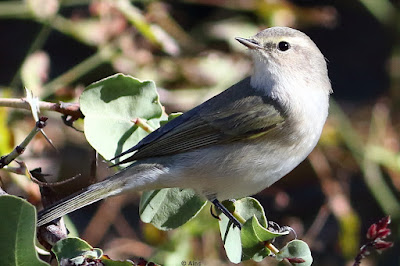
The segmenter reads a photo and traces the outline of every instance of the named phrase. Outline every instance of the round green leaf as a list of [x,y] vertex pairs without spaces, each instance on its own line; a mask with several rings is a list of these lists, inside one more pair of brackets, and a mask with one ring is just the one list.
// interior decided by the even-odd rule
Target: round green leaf
[[280,236],[289,234],[287,232],[279,233],[271,231],[264,227],[260,224],[254,215],[252,218],[246,221],[242,228],[241,233],[241,237],[244,257],[243,260],[248,259],[252,259],[256,261],[260,261],[270,254],[270,250],[265,247],[264,242],[268,241]]
[[[241,231],[233,225],[225,215],[221,213],[219,225],[221,236],[223,241],[225,250],[230,261],[234,263],[238,263],[244,260],[249,260],[252,256],[249,256],[243,252],[242,248]],[[267,221],[265,216],[264,211],[260,203],[256,199],[249,197],[247,197],[233,202],[234,207],[232,208],[232,202],[228,201],[222,202],[228,209],[234,209],[235,215],[240,216],[244,220],[248,220],[253,218],[253,216],[260,220],[263,225],[267,225]],[[254,255],[257,251],[262,249],[258,248],[257,250],[250,253]],[[248,241],[252,241],[249,238]],[[258,243],[258,240],[255,241]]]
[[219,224],[221,236],[228,259],[233,263],[240,263],[242,260],[242,253],[241,236],[241,232],[239,228],[237,227],[233,227],[231,221],[224,215],[220,215],[220,219]]
[[73,238],[69,238],[63,239],[59,241],[53,246],[52,251],[56,256],[56,257],[59,262],[64,259],[67,259],[72,261],[78,265],[83,263],[86,258],[97,259],[101,257],[103,253],[101,249],[91,247],[87,242],[79,238],[71,237]]
[[224,206],[228,208],[230,211],[234,211],[234,216],[238,217],[242,220],[246,221],[243,225],[241,231],[237,231],[229,221],[224,214],[220,215],[221,220],[219,224],[222,238],[224,242],[224,245],[228,258],[236,264],[240,253],[240,258],[239,262],[251,259],[256,261],[260,261],[270,254],[269,250],[264,247],[264,242],[279,236],[288,234],[288,232],[278,233],[266,229],[267,221],[262,205],[255,199],[250,197],[246,197],[232,203],[228,201],[223,202]]
[[289,234],[289,231],[280,232],[276,232],[269,230],[261,225],[258,221],[255,215],[251,221],[252,229],[254,230],[255,234],[259,240],[263,242],[271,240],[277,237]]
[[262,206],[259,202],[259,201],[251,197],[246,197],[241,199],[234,202],[236,212],[247,221],[247,220],[252,219],[254,215],[255,216],[257,221],[264,227],[268,226],[267,225],[267,221],[264,210]]
[[135,125],[134,121],[138,118],[143,119],[150,126],[155,129],[159,127],[159,121],[162,117],[162,109],[154,82],[150,81],[141,81],[130,76],[121,74],[117,74],[89,85],[82,94],[80,98],[80,108],[85,116],[84,123],[85,135],[88,141],[104,158],[109,159],[132,147],[149,133]]
[[22,265],[42,266],[49,265],[39,259],[35,250],[36,226],[36,214],[34,206],[22,199],[11,195],[0,196],[0,211],[1,215],[0,222],[0,250],[1,254],[0,259],[0,265]]
[[182,225],[196,216],[205,205],[206,201],[197,196],[193,190],[189,189],[168,188],[164,189],[144,192],[141,198],[139,209],[140,217],[143,222],[151,223],[160,230],[167,230],[174,229]]
[[301,263],[297,263],[293,265],[300,266],[308,266],[312,264],[313,260],[310,249],[309,249],[308,245],[304,241],[298,240],[293,240],[280,250],[280,251],[276,256],[277,260],[282,260],[286,258],[301,258],[306,262]]
[[[254,215],[251,219],[247,220],[245,224],[243,226],[241,232],[241,239],[243,250],[244,260],[252,259],[254,255],[261,251],[266,249],[262,242],[258,237],[253,227],[254,223],[258,224],[257,220]],[[267,250],[266,255],[270,254]]]

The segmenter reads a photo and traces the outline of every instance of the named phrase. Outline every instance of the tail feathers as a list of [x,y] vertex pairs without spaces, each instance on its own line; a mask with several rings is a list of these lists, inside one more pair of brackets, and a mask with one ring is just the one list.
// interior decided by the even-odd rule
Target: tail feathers
[[38,213],[38,219],[37,226],[41,226],[76,210],[110,196],[118,194],[122,191],[123,187],[122,183],[123,179],[109,178],[103,181],[92,185],[88,187],[84,190],[76,193],[68,197],[63,199]]

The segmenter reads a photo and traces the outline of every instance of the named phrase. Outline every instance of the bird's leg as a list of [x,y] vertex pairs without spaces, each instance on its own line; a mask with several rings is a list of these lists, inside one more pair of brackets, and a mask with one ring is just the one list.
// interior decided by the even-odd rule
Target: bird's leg
[[218,209],[227,216],[229,220],[234,224],[232,225],[239,227],[237,228],[241,229],[242,224],[237,220],[227,208],[216,199],[212,199],[211,201],[217,209]]
[[272,231],[274,231],[280,233],[284,233],[288,232],[288,235],[291,231],[294,235],[294,238],[297,239],[297,234],[293,228],[289,226],[281,226],[275,222],[273,221],[268,221],[268,229]]
[[213,206],[210,206],[210,213],[212,217],[219,220],[220,222],[221,220],[221,218],[216,214],[214,214],[213,210]]

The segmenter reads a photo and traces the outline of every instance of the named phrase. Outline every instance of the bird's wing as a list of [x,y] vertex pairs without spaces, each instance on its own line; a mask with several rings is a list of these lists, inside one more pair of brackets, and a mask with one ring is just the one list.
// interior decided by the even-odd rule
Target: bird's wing
[[229,102],[228,104],[219,104],[219,101],[209,101],[173,120],[158,130],[152,133],[136,146],[124,153],[135,152],[133,155],[117,164],[120,164],[150,157],[155,157],[180,153],[212,145],[221,144],[248,138],[254,138],[266,133],[284,121],[284,116],[280,108],[267,97],[253,95],[242,97],[238,100]]

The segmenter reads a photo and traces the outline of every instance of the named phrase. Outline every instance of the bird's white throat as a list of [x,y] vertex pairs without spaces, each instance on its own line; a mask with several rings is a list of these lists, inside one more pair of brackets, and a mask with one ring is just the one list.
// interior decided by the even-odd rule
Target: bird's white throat
[[303,123],[312,124],[318,131],[322,130],[324,124],[328,114],[329,91],[319,87],[321,83],[318,79],[309,81],[295,72],[286,73],[286,69],[275,65],[264,57],[257,55],[253,55],[254,71],[250,82],[251,86],[280,103],[284,109],[289,115],[289,117],[295,117]]

